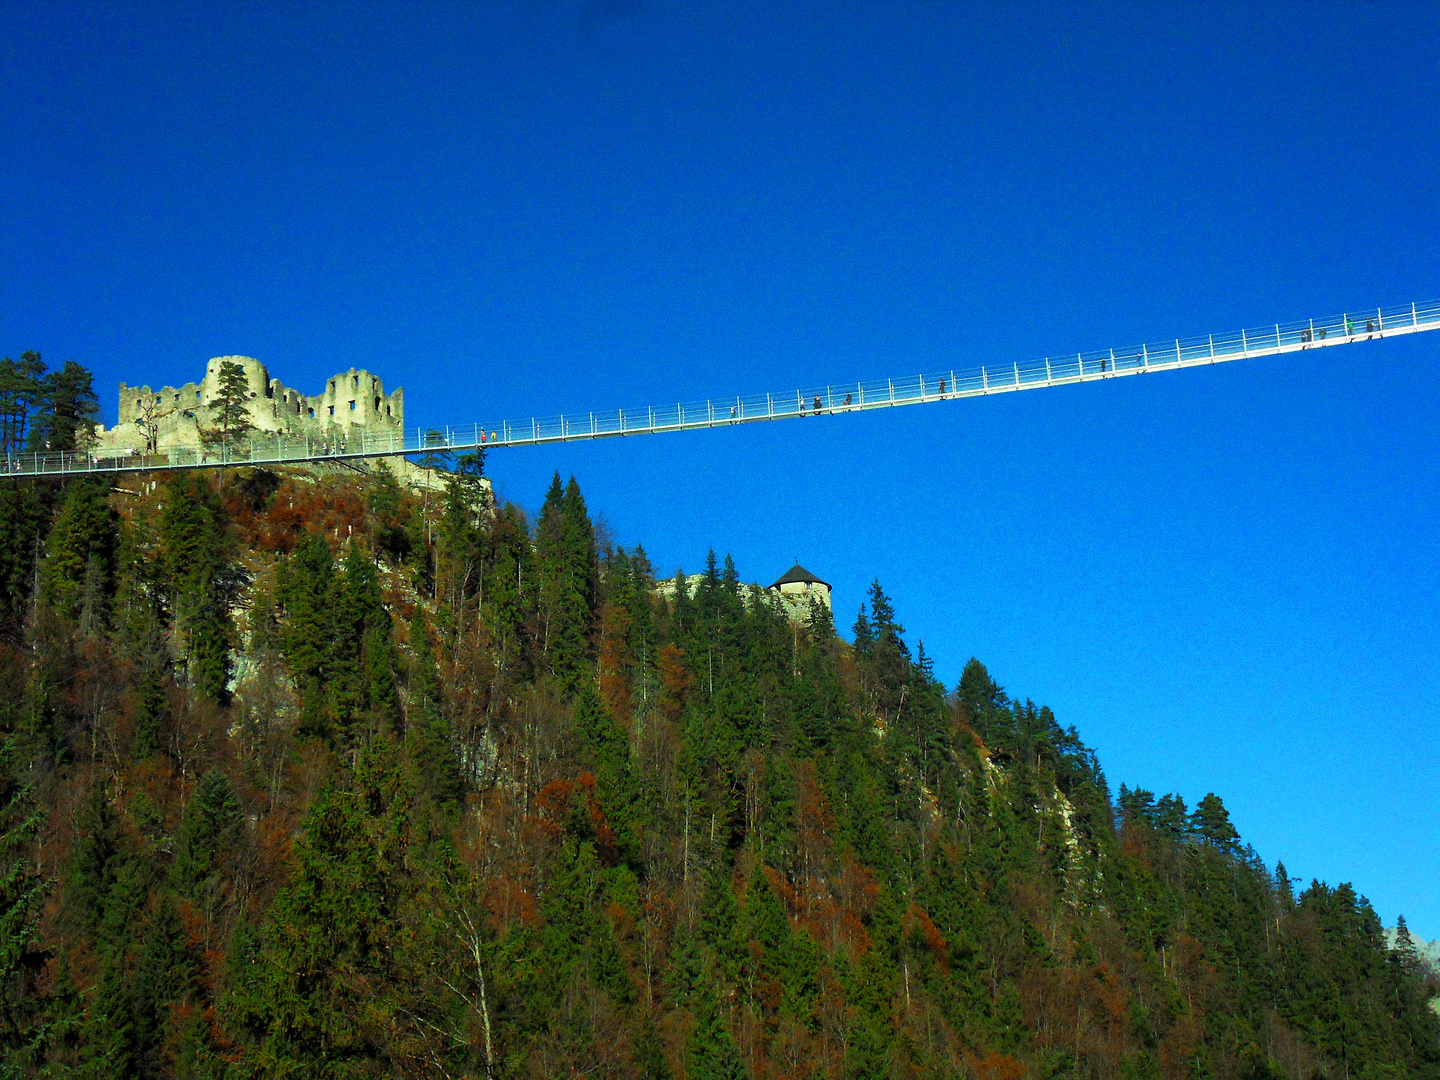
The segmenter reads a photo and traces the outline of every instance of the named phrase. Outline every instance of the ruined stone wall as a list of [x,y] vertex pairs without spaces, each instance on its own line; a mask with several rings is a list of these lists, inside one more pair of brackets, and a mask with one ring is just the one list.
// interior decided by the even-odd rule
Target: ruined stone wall
[[249,418],[256,431],[347,442],[358,438],[361,431],[392,434],[400,439],[404,432],[403,388],[387,394],[380,378],[355,367],[331,377],[320,395],[304,395],[271,377],[263,364],[251,357],[231,356],[210,359],[202,382],[154,389],[120,383],[117,425],[101,432],[101,444],[114,448],[131,447],[144,450],[150,427],[156,431],[156,449],[198,445],[202,430],[218,426],[212,403],[220,391],[220,369],[228,361],[239,365],[244,371],[249,390]]

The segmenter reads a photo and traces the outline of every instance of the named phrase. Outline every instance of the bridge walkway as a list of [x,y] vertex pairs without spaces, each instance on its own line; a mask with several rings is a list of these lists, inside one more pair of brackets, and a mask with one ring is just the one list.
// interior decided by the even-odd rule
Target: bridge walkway
[[3,476],[30,477],[312,463],[349,464],[373,458],[453,454],[489,449],[691,430],[930,403],[1302,352],[1440,329],[1439,300],[1237,331],[1233,333],[1152,342],[1128,348],[1053,356],[1026,363],[940,371],[882,380],[818,386],[771,393],[554,416],[419,429],[405,433],[345,433],[340,428],[330,439],[259,433],[241,445],[171,448],[159,453],[18,453],[5,456]]

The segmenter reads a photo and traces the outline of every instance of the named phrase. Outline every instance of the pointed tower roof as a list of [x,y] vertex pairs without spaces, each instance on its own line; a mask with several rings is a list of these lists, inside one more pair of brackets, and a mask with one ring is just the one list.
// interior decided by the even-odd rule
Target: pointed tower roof
[[817,583],[825,585],[827,589],[831,588],[830,584],[802,567],[798,563],[770,586],[770,588],[778,588],[782,585],[796,583]]

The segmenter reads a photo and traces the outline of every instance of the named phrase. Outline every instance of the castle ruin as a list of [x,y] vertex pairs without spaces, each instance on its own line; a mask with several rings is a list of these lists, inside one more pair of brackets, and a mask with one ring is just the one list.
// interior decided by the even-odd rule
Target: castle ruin
[[219,425],[212,405],[220,391],[221,368],[228,362],[240,366],[249,390],[249,420],[256,431],[344,444],[358,443],[359,433],[390,433],[400,442],[404,432],[403,387],[386,394],[382,381],[367,371],[354,368],[331,377],[321,395],[304,395],[271,378],[265,366],[252,357],[228,356],[210,359],[201,382],[156,389],[120,383],[118,421],[112,428],[99,432],[102,447],[159,453],[175,447],[194,447],[202,442],[202,433]]

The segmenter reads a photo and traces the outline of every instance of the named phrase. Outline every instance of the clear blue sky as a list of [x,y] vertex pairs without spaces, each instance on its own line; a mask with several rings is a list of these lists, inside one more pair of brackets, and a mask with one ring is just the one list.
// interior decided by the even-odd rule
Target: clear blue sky
[[[63,4],[0,5],[0,352],[89,365],[111,420],[118,381],[185,382],[214,354],[250,354],[302,391],[354,364],[404,386],[411,425],[582,410],[1036,357],[1436,297],[1440,186],[1440,7],[1428,4],[679,5],[653,0],[453,4]],[[1265,361],[853,417],[492,455],[499,492],[533,509],[553,469],[573,474],[620,544],[643,543],[661,571],[700,568],[707,548],[732,552],[746,579],[772,580],[796,559],[834,583],[842,627],[878,576],[950,685],[972,653],[1013,693],[1047,704],[1098,748],[1111,782],[1224,798],[1244,838],[1299,877],[1354,882],[1390,924],[1402,912],[1424,937],[1440,937],[1440,443],[1440,333]]]

